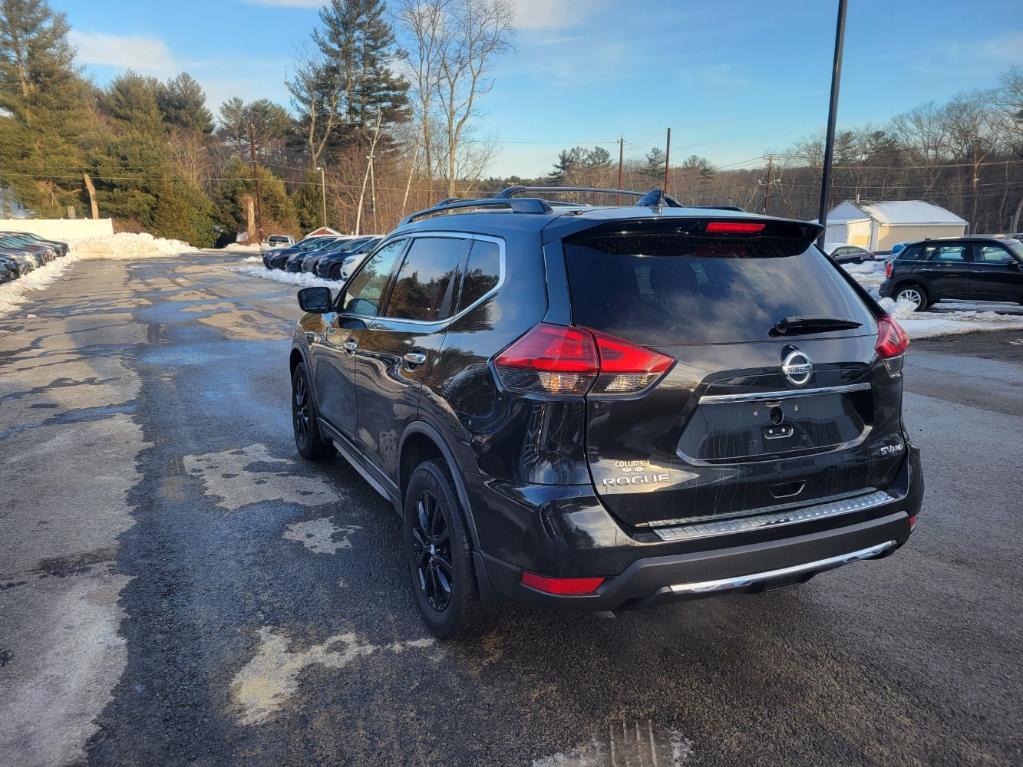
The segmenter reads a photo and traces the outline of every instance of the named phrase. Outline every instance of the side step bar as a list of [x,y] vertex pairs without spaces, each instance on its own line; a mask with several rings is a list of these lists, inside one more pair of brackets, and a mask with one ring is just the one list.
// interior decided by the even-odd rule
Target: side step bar
[[675,584],[669,587],[674,594],[704,594],[744,588],[766,582],[833,569],[852,562],[875,558],[894,548],[897,544],[893,539],[879,544],[845,554],[779,569],[723,579],[691,583]]

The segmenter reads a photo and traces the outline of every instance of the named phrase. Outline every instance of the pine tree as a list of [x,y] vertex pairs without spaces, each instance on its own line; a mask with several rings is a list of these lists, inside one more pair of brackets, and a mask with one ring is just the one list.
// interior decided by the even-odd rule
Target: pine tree
[[587,157],[587,149],[577,146],[567,150],[562,150],[559,154],[549,178],[551,182],[560,185],[570,181],[573,174],[583,166]]
[[[321,91],[336,89],[336,106],[343,130],[330,143],[338,148],[357,142],[366,142],[379,114],[385,126],[408,120],[408,82],[390,68],[399,55],[393,30],[385,17],[386,10],[383,0],[332,0],[319,12],[323,27],[312,34],[322,60],[307,72],[313,76],[303,84],[299,81],[292,83],[294,95],[297,86],[300,93],[312,87]],[[309,119],[308,111],[303,107],[302,121]]]
[[653,147],[645,156],[645,164],[643,168],[643,174],[648,177],[654,179],[659,179],[663,177],[666,157],[664,151],[657,147]]
[[206,105],[206,95],[199,83],[186,73],[182,72],[174,78],[161,85],[157,93],[157,101],[164,120],[168,125],[188,131],[203,134],[210,134],[214,131],[213,117]]
[[11,188],[20,202],[35,212],[54,215],[66,215],[67,206],[82,204],[81,170],[84,165],[82,148],[93,125],[89,108],[93,93],[74,65],[74,51],[67,39],[68,27],[64,14],[53,12],[46,0],[0,0],[0,181]]

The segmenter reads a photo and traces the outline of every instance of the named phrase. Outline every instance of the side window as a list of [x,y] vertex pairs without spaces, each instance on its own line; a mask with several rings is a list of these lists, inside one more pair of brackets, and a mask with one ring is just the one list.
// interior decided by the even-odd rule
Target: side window
[[966,253],[967,249],[965,245],[945,245],[941,246],[930,246],[926,249],[930,253],[928,260],[933,262],[954,263],[961,263],[967,261]]
[[455,278],[457,271],[469,248],[472,240],[444,237],[421,237],[414,240],[398,273],[385,314],[387,317],[431,322],[449,317]]
[[458,312],[473,304],[496,286],[500,279],[501,270],[500,257],[500,247],[495,243],[487,241],[477,240],[473,242],[464,274],[458,306]]
[[402,239],[388,244],[376,252],[356,275],[348,282],[344,296],[342,309],[344,313],[376,317],[379,313],[381,300],[396,261],[405,247],[406,241]]
[[977,247],[977,259],[979,263],[998,265],[1004,265],[1010,263],[1013,259],[1011,255],[1003,248],[997,245],[987,245]]
[[895,257],[896,260],[903,260],[907,261],[920,260],[923,254],[923,250],[921,246],[912,246],[904,248]]

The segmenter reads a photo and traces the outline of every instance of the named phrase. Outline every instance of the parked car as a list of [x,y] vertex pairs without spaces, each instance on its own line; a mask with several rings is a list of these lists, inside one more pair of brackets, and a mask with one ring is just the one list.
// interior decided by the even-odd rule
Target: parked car
[[1023,243],[1016,239],[973,236],[954,239],[927,240],[908,244],[885,265],[885,280],[879,288],[880,296],[911,303],[915,310],[926,309],[941,299],[963,299],[1023,303]]
[[18,276],[22,276],[32,271],[41,265],[41,260],[38,254],[30,253],[8,248],[0,248],[0,254],[6,259],[16,264],[18,271]]
[[447,201],[408,217],[365,260],[335,298],[327,287],[303,288],[290,358],[294,437],[299,455],[314,461],[338,451],[398,512],[413,598],[429,629],[442,639],[479,630],[482,604],[509,598],[561,609],[616,610],[733,591],[755,591],[798,582],[845,563],[887,556],[908,541],[922,505],[920,458],[902,422],[902,368],[909,339],[859,285],[815,248],[819,225],[725,210],[684,208],[655,189],[629,207],[553,206],[517,186],[486,200]]
[[34,233],[22,232],[0,232],[0,234],[20,236],[26,238],[31,242],[48,246],[54,250],[58,256],[64,256],[68,254],[69,250],[69,245],[65,242],[46,239]]
[[303,266],[304,270],[311,266],[317,276],[326,279],[341,279],[341,275],[344,264],[352,261],[355,255],[370,252],[383,238],[379,236],[367,236],[345,243],[340,247],[334,248],[315,259],[309,259]]
[[336,241],[338,237],[328,236],[309,238],[303,240],[292,247],[279,250],[264,257],[264,262],[267,268],[283,270],[289,258],[296,254],[304,254],[327,246]]
[[854,245],[840,244],[832,244],[826,246],[826,251],[836,262],[841,264],[848,263],[860,264],[864,261],[870,261],[874,260],[874,254],[865,249]]
[[0,284],[16,279],[21,276],[21,271],[20,266],[15,259],[0,252]]
[[38,267],[53,260],[57,257],[56,251],[49,246],[34,241],[20,234],[0,234],[0,248],[14,249],[31,255],[36,259]]
[[267,250],[290,247],[296,243],[293,237],[289,235],[277,235],[269,235],[260,246],[263,251]]

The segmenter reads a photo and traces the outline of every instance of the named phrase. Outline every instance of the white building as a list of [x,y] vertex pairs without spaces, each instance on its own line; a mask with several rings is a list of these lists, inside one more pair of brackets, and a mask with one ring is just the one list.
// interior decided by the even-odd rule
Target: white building
[[935,238],[964,236],[968,225],[964,219],[939,206],[923,201],[916,200],[872,203],[856,203],[845,201],[828,213],[826,243],[846,243],[859,246],[871,251],[888,251],[896,243]]

